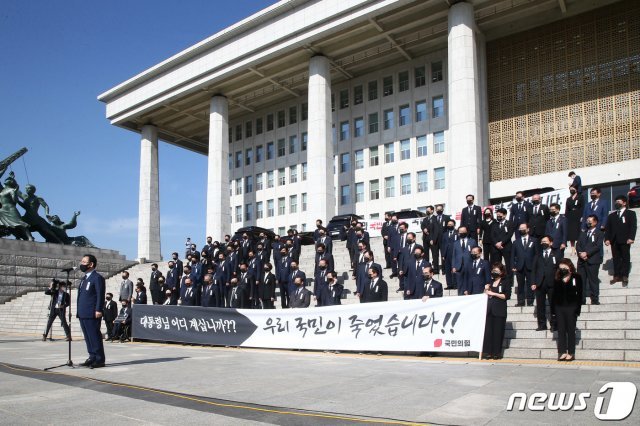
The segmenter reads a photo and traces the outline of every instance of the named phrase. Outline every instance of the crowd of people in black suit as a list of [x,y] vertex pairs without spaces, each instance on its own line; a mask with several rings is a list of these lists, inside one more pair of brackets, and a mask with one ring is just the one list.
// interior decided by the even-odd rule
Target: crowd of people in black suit
[[[614,274],[610,284],[620,282],[627,287],[630,264],[629,250],[635,239],[637,215],[628,209],[626,196],[617,196],[615,210],[611,212],[599,188],[590,189],[590,201],[585,204],[580,179],[573,171],[569,176],[573,179],[563,215],[559,203],[543,204],[539,193],[526,200],[522,192],[517,192],[510,208],[480,208],[471,194],[466,197],[467,206],[462,210],[458,221],[444,212],[444,205],[428,206],[421,222],[421,239],[393,214],[387,213],[381,230],[384,250],[384,267],[377,262],[371,249],[369,234],[360,222],[353,220],[343,233],[350,258],[352,276],[356,284],[355,295],[361,303],[388,301],[389,289],[382,269],[390,269],[392,278],[397,276],[403,298],[426,300],[443,296],[445,290],[456,290],[459,296],[487,293],[489,298],[484,353],[489,358],[500,357],[507,315],[507,302],[511,297],[512,285],[517,284],[517,307],[536,305],[537,331],[547,330],[547,321],[552,331],[558,331],[559,358],[571,360],[575,357],[575,326],[580,307],[589,297],[592,304],[599,304],[599,270],[603,262],[603,243],[612,248]],[[201,250],[187,238],[184,263],[174,251],[165,275],[153,264],[149,284],[152,304],[251,309],[274,309],[277,301],[276,292],[278,287],[281,308],[301,308],[341,304],[344,289],[334,268],[333,241],[319,218],[313,236],[316,250],[312,287],[307,290],[307,273],[300,269],[301,238],[293,228],[286,237],[270,239],[262,232],[255,240],[248,232],[236,240],[227,235],[222,243],[209,238]],[[118,313],[116,304],[108,298],[106,303],[114,309],[106,318],[109,339],[122,338],[122,331],[131,320],[131,304],[147,304],[147,291],[143,280],[139,278],[135,286],[124,271],[119,296],[122,307]],[[578,255],[577,267],[564,255],[569,246]],[[435,279],[436,275],[445,277],[446,287]]]

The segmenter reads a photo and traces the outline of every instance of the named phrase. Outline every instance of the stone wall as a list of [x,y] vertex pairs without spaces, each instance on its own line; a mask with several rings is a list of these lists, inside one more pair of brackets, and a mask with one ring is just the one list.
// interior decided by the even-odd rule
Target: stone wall
[[[128,260],[117,251],[93,248],[86,248],[38,242],[22,241],[7,239],[0,239],[0,303],[5,303],[30,291],[42,290],[48,286],[52,276],[61,279],[66,278],[66,273],[60,272],[61,269],[79,265],[82,256],[87,253],[95,255],[98,260],[98,272],[107,278],[131,266],[137,262]],[[82,274],[78,271],[72,271],[71,278],[79,278]]]

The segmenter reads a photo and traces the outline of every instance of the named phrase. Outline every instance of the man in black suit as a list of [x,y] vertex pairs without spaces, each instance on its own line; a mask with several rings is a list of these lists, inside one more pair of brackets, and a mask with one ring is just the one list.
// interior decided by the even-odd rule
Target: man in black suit
[[317,301],[317,306],[325,306],[329,305],[328,301],[323,299],[327,292],[328,285],[327,276],[331,269],[328,268],[326,259],[321,259],[316,269],[314,277],[313,296],[315,301]]
[[380,265],[376,265],[369,269],[368,278],[369,276],[369,282],[365,283],[361,300],[361,303],[382,302],[386,302],[388,299],[388,285],[384,280],[380,278],[382,271]]
[[70,306],[70,297],[66,290],[66,282],[59,282],[57,290],[53,290],[53,286],[54,282],[52,281],[46,291],[45,289],[45,294],[51,296],[49,308],[49,316],[45,332],[41,340],[45,341],[53,323],[56,318],[60,318],[61,324],[65,333],[67,342],[71,340],[70,328],[67,322],[65,313],[68,306]]
[[385,214],[385,219],[382,225],[381,230],[381,235],[383,239],[383,248],[385,256],[385,269],[391,268],[391,258],[390,254],[388,250],[389,238],[389,229],[391,225],[391,215],[388,211]]
[[480,231],[482,217],[482,211],[480,206],[474,205],[475,198],[473,194],[468,194],[466,198],[467,207],[463,208],[461,213],[461,217],[460,226],[466,226],[469,237],[477,242]]
[[189,276],[185,276],[183,281],[184,287],[184,291],[179,300],[177,304],[184,306],[196,306],[196,299],[195,290],[192,286],[192,280]]
[[104,367],[106,359],[103,344],[103,337],[100,331],[104,307],[105,293],[105,281],[103,277],[95,271],[97,264],[97,260],[94,255],[88,254],[82,258],[80,265],[80,269],[85,275],[82,279],[78,288],[77,305],[77,311],[76,315],[78,319],[82,330],[89,355],[88,359],[79,365],[91,368],[97,368]]
[[511,258],[512,242],[512,238],[514,231],[514,226],[512,222],[506,219],[507,210],[503,208],[498,208],[496,214],[496,223],[492,230],[492,240],[494,241],[494,245],[492,249],[491,264],[498,263],[504,263],[508,275],[512,276]]
[[177,277],[179,282],[181,278],[182,278],[182,276],[184,268],[183,262],[179,259],[179,256],[177,252],[173,252],[172,255],[172,259],[177,269],[178,274]]
[[444,206],[440,204],[435,205],[436,211],[434,222],[434,231],[438,234],[437,238],[432,232],[432,241],[436,241],[436,253],[440,253],[432,258],[432,263],[434,270],[437,274],[443,273],[446,269],[444,262],[446,251],[443,245],[443,235],[447,228],[447,224],[451,218],[449,215],[444,214]]
[[618,195],[615,200],[615,211],[608,215],[605,236],[605,245],[611,246],[614,271],[614,276],[610,284],[621,281],[623,287],[627,287],[630,268],[630,247],[634,242],[637,229],[637,218],[635,212],[627,208],[627,197],[623,195]]
[[[522,191],[518,191],[516,194],[515,199],[511,206],[510,211],[510,219],[516,229],[523,223],[529,223],[532,210],[532,206],[530,202],[524,199],[524,195]],[[516,239],[518,239],[520,235],[516,235]]]
[[431,264],[430,259],[435,259],[439,256],[437,247],[437,240],[438,236],[437,232],[434,232],[434,227],[437,225],[434,213],[434,206],[430,205],[426,207],[426,216],[421,220],[422,239],[424,250],[424,259]]
[[553,289],[556,271],[559,264],[563,257],[558,249],[553,249],[553,237],[549,235],[542,237],[540,244],[541,251],[537,257],[535,263],[531,288],[535,292],[536,304],[536,314],[538,325],[537,331],[547,330],[546,305],[546,301],[548,298],[550,310],[550,316],[549,321],[552,333],[556,328],[556,321],[553,302]]
[[254,307],[253,301],[257,296],[257,291],[255,287],[256,279],[252,272],[248,268],[248,263],[245,261],[241,261],[239,264],[238,287],[243,289],[243,296],[249,300],[248,304],[244,304],[243,308],[249,309]]
[[150,266],[152,266],[152,272],[150,278],[149,285],[149,289],[151,293],[152,300],[152,304],[157,305],[162,303],[163,294],[162,290],[158,284],[158,278],[162,275],[160,271],[158,271],[158,266],[155,262]]
[[546,233],[546,227],[550,217],[550,210],[548,206],[544,204],[541,204],[541,198],[539,194],[534,194],[531,198],[531,214],[529,220],[530,235],[538,240],[540,240]]
[[317,273],[320,260],[326,260],[326,266],[328,271],[334,270],[334,259],[332,255],[327,251],[325,246],[323,243],[319,243],[316,245],[315,268],[314,267],[315,273]]
[[455,280],[456,277],[452,270],[453,253],[455,244],[458,240],[458,236],[455,227],[455,220],[449,219],[443,232],[441,242],[441,251],[443,254],[443,261],[445,277],[447,286],[446,289],[457,289],[457,284]]
[[431,265],[426,258],[424,250],[422,246],[416,245],[412,256],[405,259],[405,267],[406,275],[404,289],[404,299],[406,300],[415,298],[414,295],[418,286],[420,286],[423,280],[423,268],[432,266]]
[[107,331],[105,338],[107,340],[113,338],[113,331],[114,321],[118,315],[117,303],[111,299],[113,299],[113,293],[106,293],[106,297],[104,309],[104,313],[103,317]]
[[559,250],[562,257],[564,257],[564,251],[566,247],[568,226],[565,216],[560,214],[561,208],[558,203],[552,203],[549,209],[550,219],[546,224],[545,235],[550,235],[553,239],[553,249]]
[[491,278],[490,274],[491,268],[489,262],[481,258],[482,252],[482,248],[479,246],[474,246],[470,251],[471,258],[465,263],[465,271],[461,274],[464,278],[462,281],[462,286],[458,288],[460,295],[470,295],[483,293],[486,285],[491,283]]
[[289,298],[289,277],[291,270],[291,264],[292,260],[288,253],[286,246],[282,246],[279,252],[279,261],[276,267],[276,279],[280,290],[281,308],[288,308]]
[[582,304],[586,304],[586,298],[590,297],[592,305],[599,305],[599,288],[600,284],[599,273],[600,266],[603,261],[603,244],[604,236],[602,232],[599,228],[597,216],[591,214],[587,219],[587,231],[581,231],[576,244],[576,249],[578,256],[577,268],[578,272],[582,278],[583,288],[583,299]]
[[363,250],[363,256],[362,261],[358,263],[356,279],[356,289],[355,296],[359,298],[361,302],[364,295],[364,290],[367,284],[370,280],[369,275],[371,269],[379,268],[381,272],[382,270],[381,266],[374,261],[374,253],[370,250]]
[[290,263],[290,268],[288,276],[288,287],[289,293],[295,291],[296,287],[295,283],[295,279],[299,277],[302,279],[302,284],[304,288],[306,285],[306,276],[305,272],[301,271],[298,266],[298,262],[292,259]]
[[166,285],[169,290],[171,290],[172,295],[171,298],[172,299],[171,304],[174,305],[176,304],[179,296],[180,275],[177,269],[176,262],[172,260],[168,262],[168,269],[166,280]]
[[569,186],[571,187],[575,187],[579,195],[580,194],[582,193],[582,186],[581,177],[578,175],[573,171],[570,171],[568,175],[571,180],[572,178],[572,180]]
[[317,219],[316,222],[316,229],[314,230],[313,237],[315,243],[317,243],[319,238],[320,238],[320,233],[318,232],[322,229],[324,229],[323,225],[323,221],[321,219]]
[[397,227],[398,232],[394,232],[392,227],[391,229],[389,246],[392,259],[392,273],[391,277],[399,276],[399,273],[402,266],[401,263],[401,251],[407,244],[407,230],[408,226],[405,222],[401,222]]
[[318,230],[319,232],[319,236],[316,242],[316,249],[321,243],[325,248],[325,252],[328,254],[332,254],[332,238],[326,235],[326,228],[322,228]]
[[416,244],[416,234],[412,232],[408,232],[406,235],[406,245],[400,248],[397,258],[398,265],[399,287],[397,291],[401,291],[404,295],[410,265],[413,259],[414,250],[418,247],[423,248]]
[[337,275],[335,271],[330,271],[327,275],[327,295],[323,295],[323,300],[327,302],[327,305],[341,305],[342,294],[344,289],[344,286],[338,282]]
[[204,275],[204,280],[200,302],[200,306],[205,307],[218,307],[218,289],[214,288],[213,281],[213,276],[208,273]]
[[539,250],[537,239],[529,235],[529,229],[528,224],[523,223],[519,225],[519,234],[520,238],[515,240],[511,254],[511,261],[512,271],[515,273],[518,285],[517,294],[518,301],[516,306],[525,306],[525,299],[528,306],[533,306],[534,300],[534,294],[532,288],[533,270]]
[[119,339],[122,343],[125,339],[124,331],[125,326],[130,326],[132,322],[132,310],[127,300],[123,300],[121,309],[118,315],[114,321],[114,327],[112,337],[108,340],[113,341]]
[[263,278],[259,285],[257,287],[257,298],[261,301],[263,309],[275,309],[274,303],[276,299],[276,278],[272,271],[272,264],[268,262],[264,264],[263,269],[264,273]]
[[296,276],[293,283],[295,287],[290,293],[289,308],[308,308],[310,304],[312,295],[310,291],[303,287],[304,282],[301,276]]
[[237,309],[244,309],[248,308],[249,304],[249,297],[245,288],[245,287],[238,285],[238,278],[233,277],[230,281],[230,289],[228,293],[227,307]]
[[425,301],[431,298],[436,298],[443,297],[443,285],[438,281],[433,279],[434,271],[432,267],[428,266],[422,269],[422,279],[420,283],[416,286],[416,290],[414,294],[414,299],[422,299],[420,300]]

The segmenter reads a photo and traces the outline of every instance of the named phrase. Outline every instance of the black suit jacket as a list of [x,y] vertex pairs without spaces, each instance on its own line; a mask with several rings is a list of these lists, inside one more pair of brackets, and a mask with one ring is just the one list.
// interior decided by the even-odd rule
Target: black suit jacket
[[415,287],[415,292],[413,295],[413,299],[420,299],[425,296],[432,298],[443,297],[443,286],[439,281],[432,279],[431,282],[427,285],[424,279]]
[[492,229],[492,238],[494,245],[501,241],[503,248],[510,246],[512,244],[511,240],[514,232],[514,224],[509,220],[504,219],[502,223],[496,221]]
[[478,230],[481,226],[482,216],[482,211],[479,206],[473,205],[470,214],[469,210],[469,206],[464,207],[461,212],[461,218],[460,225],[467,227],[468,232],[473,236],[475,235]]
[[270,272],[264,276],[264,281],[257,286],[257,298],[265,300],[270,300],[272,297],[275,301],[276,295],[276,279],[273,273]]
[[183,306],[195,306],[196,300],[196,292],[197,290],[192,284],[189,288],[185,288],[184,294],[180,297],[182,307]]
[[506,300],[496,297],[491,297],[488,299],[487,312],[497,317],[507,317],[507,300],[509,300],[511,295],[512,287],[511,281],[505,276],[495,287],[493,281],[491,284],[491,292],[503,294],[506,296]]
[[388,286],[386,282],[382,279],[378,278],[378,279],[372,289],[370,281],[365,282],[361,300],[362,303],[379,302],[383,302],[388,300]]
[[637,228],[637,217],[635,212],[626,208],[619,218],[617,210],[609,214],[606,224],[605,235],[605,240],[615,244],[625,244],[627,240],[635,240]]
[[305,288],[303,286],[300,290],[299,296],[297,290],[297,289],[290,293],[289,308],[305,308],[309,307],[311,300],[311,292]]
[[[52,291],[51,289],[47,289],[44,294],[52,296],[49,308],[50,308],[51,313],[55,308],[56,303],[57,305],[58,292],[60,291]],[[69,293],[65,292],[64,292],[62,309],[65,310],[69,305],[70,307],[70,298]]]
[[539,252],[538,241],[535,237],[527,236],[527,241],[526,248],[523,244],[523,238],[515,240],[511,254],[511,261],[512,267],[516,269],[520,272],[529,271],[533,271],[535,260]]
[[105,321],[114,321],[117,316],[118,313],[118,309],[117,304],[115,301],[111,300],[112,301],[105,301],[105,305],[103,313],[103,317]]
[[545,258],[544,254],[544,250],[540,252],[536,259],[533,275],[533,282],[536,286],[550,289],[553,287],[553,283],[555,279],[555,274],[559,263],[562,257],[559,249],[550,249],[550,253],[548,258]]
[[227,306],[234,308],[241,309],[245,309],[249,308],[249,294],[246,288],[240,286],[230,287],[227,298]]
[[578,264],[587,263],[585,264],[592,265],[601,264],[603,261],[603,232],[598,229],[593,229],[589,237],[589,231],[581,231],[576,244],[576,250],[578,253],[583,252],[587,252],[587,257],[586,261],[578,257]]
[[[529,220],[530,235],[540,238],[545,235],[546,229],[546,224],[550,217],[549,209],[547,205],[541,204],[537,206],[534,205],[531,208],[531,212]],[[535,212],[536,206],[537,208],[537,215]]]

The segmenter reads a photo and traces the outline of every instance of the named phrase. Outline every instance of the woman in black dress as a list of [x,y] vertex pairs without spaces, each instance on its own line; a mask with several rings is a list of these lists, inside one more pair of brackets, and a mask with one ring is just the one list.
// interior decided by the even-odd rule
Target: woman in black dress
[[483,215],[483,219],[480,226],[480,235],[479,239],[482,241],[482,245],[483,253],[484,260],[489,261],[493,246],[492,229],[496,223],[493,216],[493,210],[490,208],[485,208]]
[[581,230],[581,223],[584,207],[584,199],[578,191],[576,187],[572,186],[570,188],[571,196],[567,198],[565,205],[565,216],[567,219],[567,239],[570,243],[575,253],[575,245]]
[[507,314],[507,300],[509,300],[511,295],[511,282],[506,275],[506,269],[504,265],[500,263],[493,263],[491,273],[492,283],[485,286],[485,294],[489,296],[487,308],[485,331],[483,349],[484,359],[501,359],[502,345],[504,338]]
[[581,276],[577,274],[574,265],[570,259],[565,258],[559,262],[554,281],[552,301],[552,312],[555,312],[557,327],[557,344],[559,357],[558,361],[573,361],[575,357],[576,324],[577,318],[581,313],[582,295],[583,286]]

